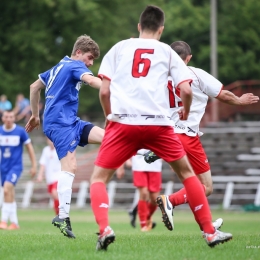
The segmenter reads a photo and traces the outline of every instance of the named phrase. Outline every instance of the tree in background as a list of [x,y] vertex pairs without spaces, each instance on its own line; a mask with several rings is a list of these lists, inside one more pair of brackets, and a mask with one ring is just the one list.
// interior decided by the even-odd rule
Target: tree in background
[[[0,1],[0,7],[2,11],[0,15],[0,44],[1,48],[0,63],[0,94],[6,94],[13,104],[17,93],[23,92],[25,96],[29,96],[29,85],[39,73],[44,71],[66,55],[71,55],[71,47],[76,38],[82,34],[88,34],[99,44],[101,51],[101,57],[95,63],[91,71],[97,73],[102,57],[117,41],[131,37],[138,37],[136,29],[140,11],[151,2],[146,0],[138,1],[122,0],[95,0],[91,1],[73,0],[68,1],[64,0],[22,0],[20,1]],[[232,1],[218,0],[218,52],[219,78],[225,85],[240,79],[260,79],[260,28],[258,24],[258,11],[260,7],[260,0],[242,0]],[[161,40],[169,44],[176,40],[183,40],[189,43],[194,53],[192,64],[210,72],[210,0],[154,0],[152,4],[157,5],[165,10],[166,17],[165,30]],[[81,87],[79,114],[89,116],[92,121],[98,116],[103,117],[97,91],[91,88]]]

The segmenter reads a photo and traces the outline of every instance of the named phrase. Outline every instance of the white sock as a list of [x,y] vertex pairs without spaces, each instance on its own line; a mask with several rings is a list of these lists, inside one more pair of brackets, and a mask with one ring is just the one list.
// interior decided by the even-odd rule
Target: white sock
[[8,223],[8,222],[11,212],[12,203],[9,203],[3,202],[2,209],[1,213],[2,213],[1,221],[4,222]]
[[11,204],[11,211],[10,218],[10,222],[15,224],[18,225],[17,209],[17,205],[15,201],[12,203]]
[[61,171],[60,176],[59,174],[57,189],[59,201],[59,218],[63,219],[70,216],[69,215],[70,208],[72,189],[72,185],[75,175],[75,174],[68,172],[64,171]]

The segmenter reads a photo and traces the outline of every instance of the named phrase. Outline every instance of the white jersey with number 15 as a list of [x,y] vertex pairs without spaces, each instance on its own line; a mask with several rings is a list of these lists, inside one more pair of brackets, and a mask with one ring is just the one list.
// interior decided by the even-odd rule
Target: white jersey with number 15
[[179,91],[172,86],[172,81],[170,77],[168,83],[169,99],[169,103],[170,109],[172,113],[172,119],[175,123],[174,128],[175,133],[184,133],[189,136],[203,135],[203,133],[199,131],[199,125],[202,118],[205,112],[205,110],[208,101],[208,97],[217,97],[222,90],[223,84],[211,75],[203,70],[196,68],[188,66],[190,72],[190,76],[192,80],[192,84],[191,84],[193,95],[192,103],[190,108],[190,112],[187,120],[183,121],[179,119],[178,110],[183,106],[180,98]]
[[171,114],[168,108],[169,98],[167,86],[168,76],[172,77],[174,87],[185,81],[191,82],[190,71],[177,53],[172,50],[170,46],[156,40],[152,39],[132,38],[127,40],[122,41],[113,46],[103,59],[98,73],[99,77],[111,80],[110,87],[111,96],[110,97],[112,114],[108,116],[109,120],[118,122],[123,124],[136,125],[172,125],[170,118]]

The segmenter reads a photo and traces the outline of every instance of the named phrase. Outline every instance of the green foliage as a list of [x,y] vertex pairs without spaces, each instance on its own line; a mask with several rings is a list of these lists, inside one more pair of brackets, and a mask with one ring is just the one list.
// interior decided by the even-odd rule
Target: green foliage
[[[96,75],[103,56],[116,42],[131,37],[138,37],[137,25],[140,13],[146,5],[152,2],[145,0],[140,1],[120,0],[94,0],[90,1],[78,0],[22,0],[20,1],[0,1],[0,7],[2,11],[0,15],[0,44],[1,48],[0,63],[0,94],[5,93],[14,104],[16,93],[23,92],[27,97],[29,93],[29,85],[37,79],[38,74],[50,68],[66,55],[70,55],[73,44],[78,36],[84,34],[90,35],[100,46],[101,56],[91,68]],[[218,56],[219,78],[224,84],[243,79],[260,79],[260,29],[258,20],[260,5],[259,0],[245,0],[232,1],[218,0]],[[192,49],[193,58],[190,64],[210,72],[210,1],[202,0],[154,0],[152,4],[160,6],[165,12],[166,17],[165,30],[161,40],[169,44],[176,40],[183,40],[189,43]],[[79,114],[86,114],[91,117],[95,117],[97,113],[102,114],[97,91],[85,87],[80,96],[80,105]]]

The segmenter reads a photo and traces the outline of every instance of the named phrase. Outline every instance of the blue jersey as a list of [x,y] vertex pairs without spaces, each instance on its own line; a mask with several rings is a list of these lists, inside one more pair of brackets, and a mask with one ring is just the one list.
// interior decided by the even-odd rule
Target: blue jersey
[[13,125],[15,126],[11,129],[6,130],[3,125],[0,128],[0,142],[1,156],[0,160],[1,164],[1,173],[3,173],[7,172],[12,168],[16,169],[18,171],[22,171],[23,169],[22,158],[23,149],[23,145],[26,144],[30,143],[31,141],[29,137],[24,128],[21,127],[17,125]]
[[65,127],[73,125],[77,121],[80,119],[77,117],[78,105],[78,94],[82,83],[81,79],[84,74],[88,74],[93,75],[92,73],[86,66],[82,61],[70,59],[67,55],[55,66],[49,70],[39,75],[39,78],[46,87],[45,92],[45,108],[43,118],[43,130],[44,132],[57,129],[61,127]]

